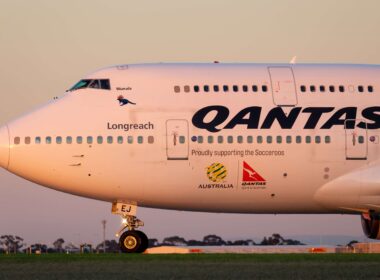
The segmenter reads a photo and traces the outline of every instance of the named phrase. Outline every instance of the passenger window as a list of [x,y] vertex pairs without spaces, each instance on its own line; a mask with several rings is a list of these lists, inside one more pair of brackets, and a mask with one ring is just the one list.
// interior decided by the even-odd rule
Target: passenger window
[[68,144],[72,144],[72,137],[71,136],[67,136],[66,139],[66,143]]
[[198,136],[197,139],[199,144],[202,144],[203,142],[203,136]]
[[108,144],[112,144],[113,142],[113,137],[111,136],[107,136],[107,142]]
[[230,91],[229,90],[229,89],[228,85],[224,85],[223,87],[223,91],[226,92]]
[[300,136],[296,136],[296,143],[298,144],[302,143],[302,137]]
[[174,91],[175,93],[179,93],[180,91],[180,87],[178,86],[174,86]]
[[103,137],[101,136],[97,136],[97,142],[98,144],[102,144],[103,142]]
[[321,137],[319,136],[315,136],[315,143],[319,144],[320,142],[321,144]]
[[325,86],[324,85],[320,85],[319,89],[320,91],[321,92],[325,92]]
[[257,85],[253,85],[252,88],[253,93],[254,92],[258,92],[258,86]]
[[214,92],[219,92],[219,86],[218,85],[214,85],[213,88]]
[[154,142],[154,137],[152,136],[148,136],[148,142],[149,144],[153,144]]
[[240,144],[244,143],[243,142],[243,136],[237,136],[237,142]]
[[243,85],[242,88],[243,92],[248,92],[248,86],[247,85]]
[[325,136],[325,143],[331,143],[331,137],[329,136]]
[[179,136],[179,142],[180,144],[184,144],[185,142],[185,136]]
[[92,144],[93,142],[93,137],[91,136],[87,136],[87,144]]
[[213,136],[208,136],[208,143],[213,143]]
[[361,144],[365,143],[364,142],[364,137],[363,136],[359,136],[358,138],[358,142]]
[[62,144],[62,137],[61,136],[57,136],[56,139],[56,143],[58,144]]
[[123,144],[123,136],[118,136],[117,139],[117,143],[119,144]]
[[16,144],[16,145],[20,144],[20,137],[15,137],[14,140],[14,144]]
[[373,91],[373,86],[368,86],[368,92],[372,93],[374,90]]
[[300,88],[301,92],[306,92],[306,86],[302,85],[301,86]]
[[49,136],[48,135],[45,139],[46,144],[51,144],[52,140],[53,139]]
[[247,143],[253,143],[253,136],[247,136]]
[[194,86],[194,92],[199,92],[199,86],[195,85],[197,86]]
[[276,138],[276,142],[280,144],[282,143],[282,136],[277,136]]
[[317,91],[316,90],[315,86],[313,85],[310,86],[310,91],[313,92]]
[[204,91],[207,92],[209,92],[209,86],[207,85],[204,86]]
[[233,136],[228,136],[227,138],[227,142],[230,144],[234,143],[233,142]]
[[238,86],[237,85],[233,85],[233,90],[234,92],[238,92]]
[[287,136],[286,139],[286,143],[290,144],[291,142],[292,144],[292,137],[291,136]]
[[345,90],[343,85],[340,85],[339,88],[339,92],[342,92],[342,94]]
[[127,139],[128,144],[132,144],[133,142],[133,136],[128,136]]
[[268,90],[268,87],[265,85],[262,86],[262,91],[265,92],[269,91]]
[[262,142],[263,144],[263,137],[261,136],[257,136],[257,143],[261,144]]
[[266,140],[267,138],[267,143],[270,144],[271,144],[273,140],[272,141],[272,136],[267,136]]
[[364,87],[360,85],[359,87],[358,85],[358,90],[360,93],[364,92]]
[[311,143],[311,136],[306,136],[305,141],[307,143]]
[[331,85],[329,87],[329,91],[331,92],[335,92],[335,87]]
[[186,85],[185,87],[184,85],[184,92],[188,93],[189,91],[190,93],[190,86]]
[[35,144],[40,144],[41,142],[41,137],[35,137]]
[[138,144],[142,144],[143,142],[143,136],[138,136],[137,139]]
[[77,136],[76,139],[76,143],[78,144],[82,144],[83,140],[82,136]]
[[218,136],[217,139],[218,143],[223,143],[223,136]]
[[25,144],[30,144],[31,140],[31,138],[29,137],[25,137]]

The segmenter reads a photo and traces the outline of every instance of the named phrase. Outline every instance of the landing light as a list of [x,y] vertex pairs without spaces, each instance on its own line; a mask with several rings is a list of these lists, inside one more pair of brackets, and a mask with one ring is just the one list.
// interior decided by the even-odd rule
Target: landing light
[[122,223],[123,225],[127,224],[127,219],[123,218],[122,219]]

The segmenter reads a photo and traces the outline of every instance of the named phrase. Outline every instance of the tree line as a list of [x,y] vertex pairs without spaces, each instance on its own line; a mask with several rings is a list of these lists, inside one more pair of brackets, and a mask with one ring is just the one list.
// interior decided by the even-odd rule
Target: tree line
[[[78,246],[70,242],[66,244],[64,238],[59,238],[53,242],[51,246],[41,243],[35,243],[28,246],[21,237],[13,235],[2,235],[0,238],[0,253],[70,253],[75,253],[80,252],[84,253],[97,252],[119,252],[119,246],[117,240],[107,240],[95,246],[91,244],[85,243]],[[280,234],[275,233],[268,237],[264,237],[261,242],[257,243],[250,239],[234,240],[236,241],[223,240],[219,235],[212,234],[204,236],[202,240],[197,240],[193,239],[187,240],[183,237],[175,236],[167,237],[161,242],[154,238],[149,240],[149,247],[166,246],[241,246],[260,245],[264,246],[269,245],[304,245],[303,243],[297,240],[283,238]]]

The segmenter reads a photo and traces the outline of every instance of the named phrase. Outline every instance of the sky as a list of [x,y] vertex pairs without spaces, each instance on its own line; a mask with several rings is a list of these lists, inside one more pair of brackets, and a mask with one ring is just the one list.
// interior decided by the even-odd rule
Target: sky
[[[380,19],[378,15],[380,0],[246,0],[200,0],[184,1],[74,0],[61,1],[55,0],[0,0],[0,123],[4,123],[59,95],[88,73],[108,65],[155,62],[270,62],[288,63],[295,55],[298,63],[357,63],[380,64]],[[106,237],[111,240],[120,226],[120,218],[111,214],[111,204],[57,192],[37,185],[0,169],[0,234],[16,234],[24,238],[27,243],[42,242],[50,244],[60,237],[77,244],[85,242],[100,243],[102,234],[101,220],[107,219]],[[146,223],[143,229],[149,237],[161,239],[167,236],[179,235],[187,239],[199,239],[208,234],[217,234],[227,240],[252,238],[259,242],[263,236],[277,232],[285,236],[319,236],[322,240],[331,235],[346,235],[363,238],[359,217],[346,215],[287,215],[213,214],[138,208],[138,217]]]

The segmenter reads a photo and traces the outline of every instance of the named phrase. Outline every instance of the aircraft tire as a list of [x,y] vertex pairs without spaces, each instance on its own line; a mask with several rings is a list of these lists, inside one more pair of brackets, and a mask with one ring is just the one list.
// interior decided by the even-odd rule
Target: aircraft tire
[[133,230],[131,231],[126,231],[120,236],[119,243],[120,248],[123,253],[141,253],[143,248],[143,241],[143,237],[140,233],[142,232]]
[[141,239],[141,245],[137,252],[139,253],[143,253],[148,247],[149,243],[148,238],[145,233],[140,231],[136,231],[136,233],[138,233],[140,235]]

